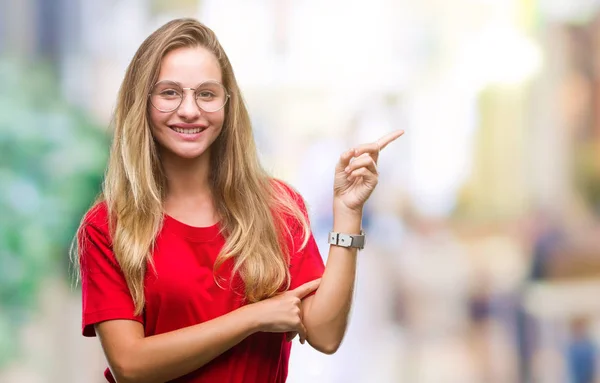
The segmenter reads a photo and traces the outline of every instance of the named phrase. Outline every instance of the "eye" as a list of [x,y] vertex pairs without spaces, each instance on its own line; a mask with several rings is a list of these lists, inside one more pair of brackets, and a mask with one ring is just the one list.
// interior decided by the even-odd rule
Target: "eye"
[[204,99],[209,99],[215,97],[215,95],[213,92],[207,91],[200,91],[199,93],[198,91],[197,97]]
[[165,89],[160,92],[160,94],[161,96],[166,97],[178,97],[180,96],[180,92],[178,90],[174,89]]

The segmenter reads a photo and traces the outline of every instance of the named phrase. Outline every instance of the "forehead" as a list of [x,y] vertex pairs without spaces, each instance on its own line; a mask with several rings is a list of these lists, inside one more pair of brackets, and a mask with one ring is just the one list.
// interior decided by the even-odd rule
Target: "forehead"
[[161,61],[161,66],[158,81],[169,80],[179,83],[183,86],[187,86],[192,87],[200,83],[210,80],[222,82],[222,76],[220,67],[217,59],[212,52],[203,47],[186,47],[175,49],[166,54]]

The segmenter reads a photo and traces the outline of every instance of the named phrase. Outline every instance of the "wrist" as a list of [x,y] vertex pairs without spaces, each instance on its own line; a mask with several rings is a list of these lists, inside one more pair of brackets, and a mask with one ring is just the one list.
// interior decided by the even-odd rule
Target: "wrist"
[[244,319],[245,327],[248,331],[248,335],[263,331],[264,325],[263,317],[260,313],[260,310],[258,306],[260,302],[244,305],[239,310]]
[[362,210],[362,206],[358,209],[351,209],[347,207],[341,202],[338,203],[334,202],[333,221],[333,231],[345,233],[350,234],[356,234],[360,233],[361,228],[362,216],[363,212]]
[[334,200],[333,204],[333,208],[334,218],[338,217],[346,219],[362,219],[363,211],[363,207],[362,205],[357,208],[350,208],[343,202],[339,200]]

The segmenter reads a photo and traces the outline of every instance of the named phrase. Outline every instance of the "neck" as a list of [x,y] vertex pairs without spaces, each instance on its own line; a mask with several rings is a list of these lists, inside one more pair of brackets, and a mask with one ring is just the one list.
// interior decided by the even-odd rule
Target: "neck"
[[197,158],[193,159],[185,159],[166,153],[162,153],[161,158],[162,165],[167,181],[167,190],[165,203],[167,206],[176,200],[178,205],[182,205],[196,204],[208,200],[212,200],[212,192],[209,181],[210,171],[210,152],[207,152]]

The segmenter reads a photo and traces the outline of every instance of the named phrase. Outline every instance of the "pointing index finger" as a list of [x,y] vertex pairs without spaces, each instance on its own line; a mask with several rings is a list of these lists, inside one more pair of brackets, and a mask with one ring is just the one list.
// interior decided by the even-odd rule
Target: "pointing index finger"
[[392,132],[385,135],[376,141],[379,147],[380,151],[385,148],[388,144],[392,142],[404,134],[404,130],[398,130],[393,132]]
[[302,285],[291,291],[292,294],[301,299],[302,299],[314,291],[319,287],[321,280],[320,278],[306,283]]

